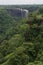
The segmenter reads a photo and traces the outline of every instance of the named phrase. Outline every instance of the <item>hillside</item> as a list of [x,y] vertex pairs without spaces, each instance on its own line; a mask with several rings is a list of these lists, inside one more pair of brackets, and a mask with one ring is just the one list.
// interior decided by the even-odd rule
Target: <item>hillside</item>
[[0,9],[0,65],[43,65],[43,11],[42,13],[43,7],[39,6],[41,7],[41,11],[39,7],[37,10],[36,10],[30,13],[30,15],[28,12],[29,16],[28,14],[28,19],[24,18],[23,19],[18,17],[19,18],[14,18],[16,17],[11,15],[11,13],[10,15],[6,9],[1,10],[3,9]]

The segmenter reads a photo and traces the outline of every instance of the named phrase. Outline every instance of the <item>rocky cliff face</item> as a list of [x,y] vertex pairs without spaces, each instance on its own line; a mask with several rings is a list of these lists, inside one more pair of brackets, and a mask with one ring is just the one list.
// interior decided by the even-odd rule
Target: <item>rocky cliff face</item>
[[12,16],[19,17],[23,17],[21,18],[26,17],[24,18],[28,17],[28,10],[24,9],[16,8],[14,9],[7,9],[8,13],[12,15]]

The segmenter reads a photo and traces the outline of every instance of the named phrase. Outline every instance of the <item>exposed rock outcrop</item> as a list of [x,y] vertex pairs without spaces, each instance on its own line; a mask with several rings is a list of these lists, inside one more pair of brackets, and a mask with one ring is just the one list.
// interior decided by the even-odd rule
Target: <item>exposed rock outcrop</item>
[[14,9],[7,9],[8,13],[12,15],[13,16],[18,17],[22,17],[23,19],[23,17],[27,18],[28,16],[28,10],[24,9],[16,8]]

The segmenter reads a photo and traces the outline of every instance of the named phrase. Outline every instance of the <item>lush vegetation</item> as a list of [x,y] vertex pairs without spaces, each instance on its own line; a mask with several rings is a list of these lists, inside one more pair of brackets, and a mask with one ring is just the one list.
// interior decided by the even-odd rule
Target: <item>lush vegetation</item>
[[35,9],[35,11],[30,13],[28,17],[28,19],[23,18],[25,19],[18,19],[14,17],[13,17],[9,14],[8,13],[6,9],[2,9],[4,10],[0,9],[0,65],[43,65],[43,6],[41,9],[37,9],[37,12]]

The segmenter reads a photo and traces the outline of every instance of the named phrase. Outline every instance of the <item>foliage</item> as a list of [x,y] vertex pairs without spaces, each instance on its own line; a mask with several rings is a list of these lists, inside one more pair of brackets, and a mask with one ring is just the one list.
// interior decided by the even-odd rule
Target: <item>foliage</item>
[[[37,13],[33,12],[33,13],[29,15],[28,19],[24,19],[26,18],[19,20],[15,19],[15,17],[13,17],[9,14],[8,14],[7,10],[3,9],[5,10],[0,10],[0,65],[43,65],[43,26],[42,28],[43,24],[43,17],[39,17],[37,14],[39,13],[35,12]],[[41,15],[43,14],[38,14]],[[39,12],[39,9],[38,10]]]

